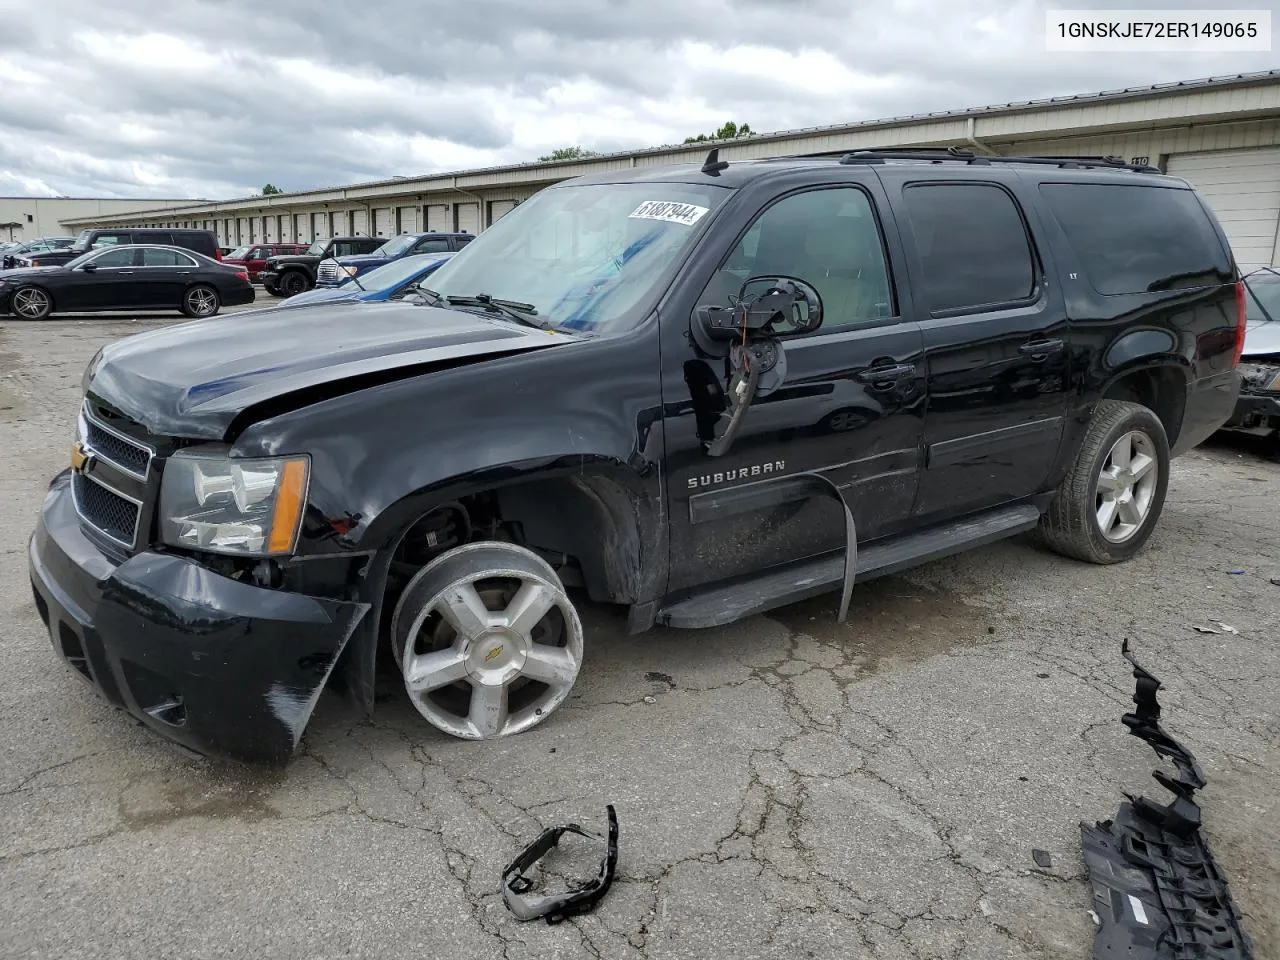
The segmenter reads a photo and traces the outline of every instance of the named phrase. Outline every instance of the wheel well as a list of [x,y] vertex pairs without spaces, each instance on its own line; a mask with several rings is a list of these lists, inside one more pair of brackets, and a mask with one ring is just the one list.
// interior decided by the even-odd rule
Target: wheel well
[[1153,411],[1163,424],[1170,447],[1174,444],[1180,431],[1185,403],[1185,378],[1173,367],[1153,367],[1133,371],[1120,377],[1109,386],[1101,398],[1135,402],[1147,407]]
[[630,604],[640,600],[640,566],[645,547],[634,499],[621,484],[600,476],[578,476],[532,481],[473,494],[432,506],[406,526],[394,545],[383,601],[381,621],[385,626],[407,583],[417,571],[439,555],[464,543],[482,540],[508,541],[527,547],[548,560],[567,588],[584,587],[592,600]]

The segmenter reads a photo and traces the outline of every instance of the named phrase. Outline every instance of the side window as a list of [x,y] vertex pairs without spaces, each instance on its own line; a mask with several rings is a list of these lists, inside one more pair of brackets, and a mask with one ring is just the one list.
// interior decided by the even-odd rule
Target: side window
[[176,251],[157,248],[147,248],[142,251],[142,267],[195,267],[195,262],[191,258]]
[[92,261],[100,269],[130,267],[134,265],[135,249],[112,250],[97,257]]
[[1124,184],[1046,183],[1039,188],[1077,256],[1089,281],[1098,293],[1106,295],[1148,292],[1231,282],[1231,263],[1211,223],[1191,190]]
[[418,242],[413,249],[414,254],[440,252],[446,252],[450,249],[448,239],[436,238],[434,239],[425,239]]
[[131,238],[127,234],[99,234],[93,239],[92,246],[93,248],[130,243]]
[[704,290],[700,303],[728,304],[739,295],[742,285],[753,276],[790,276],[809,282],[821,296],[824,314],[822,332],[895,315],[881,233],[870,200],[862,190],[853,186],[810,190],[780,199],[760,214]]
[[250,259],[267,259],[273,255],[273,250],[268,247],[257,247],[250,253]]
[[903,194],[922,267],[919,289],[924,302],[934,314],[995,307],[1026,300],[1034,294],[1036,272],[1030,242],[1017,203],[1004,189],[992,184],[930,183],[908,185]]
[[333,244],[329,256],[334,257],[339,257],[353,255],[357,253],[356,245],[349,241],[347,242],[341,242]]
[[459,237],[455,239],[456,249],[460,249],[472,241],[475,237],[469,236],[464,237]]

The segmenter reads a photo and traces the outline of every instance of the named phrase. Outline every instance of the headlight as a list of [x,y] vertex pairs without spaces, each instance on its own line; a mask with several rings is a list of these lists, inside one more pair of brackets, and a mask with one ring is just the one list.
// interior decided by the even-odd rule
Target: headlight
[[358,272],[358,267],[350,265],[344,266],[340,265],[342,270],[347,276],[354,277]]
[[179,452],[165,463],[161,493],[161,537],[164,542],[179,547],[233,555],[260,556],[290,554],[295,547],[308,486],[309,457],[244,459]]
[[82,376],[81,389],[82,395],[87,394],[88,388],[99,365],[105,348],[99,348],[87,365]]
[[1268,364],[1240,363],[1236,368],[1242,379],[1242,384],[1245,388],[1253,391],[1270,392],[1280,392],[1280,366]]

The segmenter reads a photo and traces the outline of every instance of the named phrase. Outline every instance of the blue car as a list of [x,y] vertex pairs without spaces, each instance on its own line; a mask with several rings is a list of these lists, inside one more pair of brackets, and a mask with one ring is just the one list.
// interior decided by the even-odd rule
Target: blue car
[[474,234],[429,232],[431,233],[405,234],[391,238],[371,253],[363,254],[353,254],[324,260],[318,265],[316,273],[316,287],[338,287],[354,276],[361,276],[390,262],[413,255],[442,252],[455,252],[474,239]]
[[278,309],[282,309],[325,302],[385,301],[404,297],[416,283],[429,275],[450,259],[455,254],[447,252],[415,255],[398,259],[372,270],[356,279],[349,279],[340,286],[324,288],[320,287],[292,296],[279,305]]

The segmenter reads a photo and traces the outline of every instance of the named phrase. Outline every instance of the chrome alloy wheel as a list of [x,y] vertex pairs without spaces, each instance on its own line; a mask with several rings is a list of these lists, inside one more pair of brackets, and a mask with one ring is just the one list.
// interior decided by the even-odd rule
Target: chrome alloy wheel
[[393,622],[403,679],[413,705],[433,727],[463,739],[491,739],[521,732],[541,722],[564,701],[576,680],[583,657],[583,630],[577,613],[550,566],[534,553],[507,543],[475,543],[449,552],[422,569],[407,589],[395,620],[411,615],[409,625]]
[[14,313],[24,318],[34,320],[41,319],[49,313],[50,303],[49,295],[43,290],[33,287],[28,287],[17,291],[13,296],[11,308]]
[[1142,430],[1133,430],[1121,436],[1107,454],[1097,480],[1095,502],[1097,523],[1101,533],[1109,542],[1122,543],[1137,533],[1149,515],[1158,485],[1159,469],[1155,446],[1151,438]]
[[216,312],[217,298],[214,291],[205,287],[196,287],[188,292],[186,298],[189,311],[194,317],[204,317],[209,316]]

